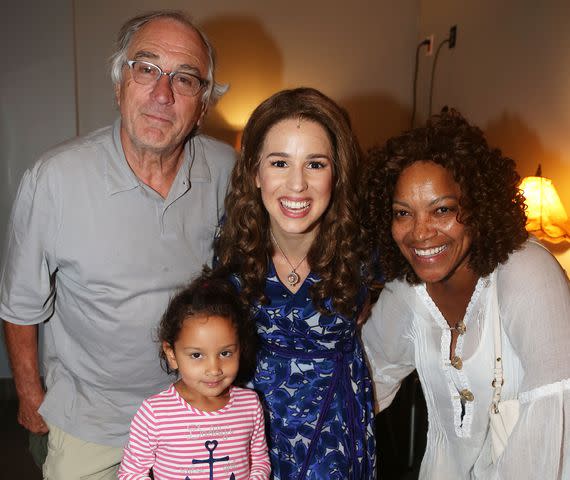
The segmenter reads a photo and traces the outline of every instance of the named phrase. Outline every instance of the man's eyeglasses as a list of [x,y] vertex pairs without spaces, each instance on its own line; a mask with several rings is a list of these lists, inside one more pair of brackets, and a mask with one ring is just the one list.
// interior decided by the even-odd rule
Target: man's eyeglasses
[[168,76],[173,91],[178,94],[186,96],[196,96],[204,87],[208,85],[208,81],[201,78],[189,72],[177,71],[166,73],[158,66],[146,61],[128,60],[126,63],[132,71],[132,75],[135,82],[142,85],[150,85],[155,83],[164,75]]

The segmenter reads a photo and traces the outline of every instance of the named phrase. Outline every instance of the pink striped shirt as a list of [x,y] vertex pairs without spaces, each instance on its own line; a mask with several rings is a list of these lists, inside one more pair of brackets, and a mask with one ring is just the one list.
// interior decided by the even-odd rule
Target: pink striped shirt
[[269,479],[270,467],[265,436],[263,411],[255,391],[231,386],[229,400],[226,406],[214,412],[204,412],[193,407],[184,400],[172,385],[169,389],[151,397],[144,401],[131,423],[129,440],[124,452],[118,476],[119,480],[150,479],[149,471],[152,466],[155,480],[226,480]]

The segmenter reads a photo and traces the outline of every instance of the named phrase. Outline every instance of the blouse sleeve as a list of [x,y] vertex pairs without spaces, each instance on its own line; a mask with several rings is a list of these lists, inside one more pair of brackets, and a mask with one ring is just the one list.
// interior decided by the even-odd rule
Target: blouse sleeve
[[566,274],[551,255],[539,245],[529,243],[521,252],[517,252],[504,268],[499,268],[498,289],[500,310],[506,334],[520,359],[524,373],[519,395],[520,415],[503,455],[492,469],[491,479],[536,478],[547,480],[570,478],[570,469],[568,459],[570,452],[570,440],[567,420],[570,416],[570,289]]
[[375,387],[376,399],[379,411],[389,406],[400,387],[402,380],[414,370],[414,352],[412,340],[409,332],[413,316],[411,309],[405,303],[402,292],[411,291],[409,286],[400,284],[396,280],[386,285],[372,311],[370,317],[363,327],[362,332],[362,341],[370,364]]

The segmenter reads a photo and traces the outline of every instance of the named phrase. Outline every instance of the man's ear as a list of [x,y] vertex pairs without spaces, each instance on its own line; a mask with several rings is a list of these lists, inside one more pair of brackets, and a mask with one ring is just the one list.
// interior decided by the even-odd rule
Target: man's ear
[[200,114],[197,120],[196,125],[196,129],[200,127],[205,116],[208,110],[209,105],[207,103],[203,103],[201,109]]
[[114,91],[116,104],[120,107],[120,99],[121,87],[121,83],[119,82],[114,85]]

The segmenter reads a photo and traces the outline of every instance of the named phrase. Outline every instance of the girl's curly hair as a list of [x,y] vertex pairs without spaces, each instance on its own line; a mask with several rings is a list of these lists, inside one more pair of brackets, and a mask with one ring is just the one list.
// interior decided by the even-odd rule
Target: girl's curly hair
[[255,367],[258,339],[254,323],[251,318],[248,306],[244,304],[235,286],[230,282],[228,272],[220,270],[212,271],[206,267],[201,275],[188,286],[180,291],[171,299],[158,327],[157,336],[161,346],[159,354],[162,367],[168,374],[177,373],[171,369],[162,346],[163,341],[167,343],[173,348],[183,327],[185,320],[197,316],[218,316],[229,319],[237,332],[240,354],[240,364],[235,383],[243,385],[250,379]]
[[388,140],[384,147],[370,149],[363,173],[363,191],[362,210],[368,245],[371,251],[378,252],[380,267],[387,281],[397,278],[406,278],[409,283],[420,283],[419,279],[398,248],[391,235],[393,197],[397,181],[403,170],[418,161],[430,161],[442,166],[451,173],[461,192],[459,221],[467,226],[472,239],[469,257],[469,268],[479,276],[487,276],[527,239],[524,197],[518,187],[520,178],[515,169],[515,161],[503,156],[500,150],[489,147],[480,129],[469,124],[456,110],[444,108],[440,114],[432,117],[424,127],[416,128]]
[[362,284],[361,268],[365,255],[362,229],[357,216],[357,172],[361,157],[359,146],[350,126],[350,121],[346,112],[327,96],[312,88],[298,88],[278,92],[260,104],[252,114],[243,132],[241,155],[234,168],[225,205],[226,216],[216,248],[220,266],[228,268],[240,276],[244,295],[249,302],[268,302],[264,292],[268,261],[274,251],[269,232],[269,218],[255,181],[265,137],[272,126],[284,120],[301,118],[318,123],[327,131],[332,148],[333,189],[329,206],[321,218],[318,232],[307,257],[312,272],[322,279],[311,287],[311,296],[318,309],[323,313],[328,313],[324,305],[324,299],[331,297],[335,310],[342,314],[351,314],[357,303],[357,296]]

